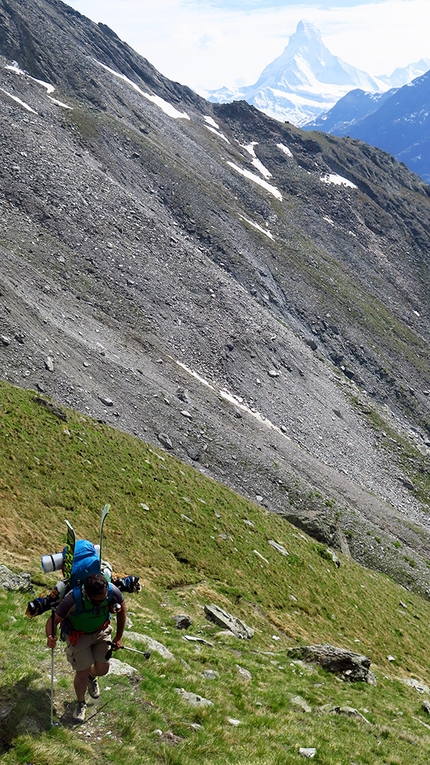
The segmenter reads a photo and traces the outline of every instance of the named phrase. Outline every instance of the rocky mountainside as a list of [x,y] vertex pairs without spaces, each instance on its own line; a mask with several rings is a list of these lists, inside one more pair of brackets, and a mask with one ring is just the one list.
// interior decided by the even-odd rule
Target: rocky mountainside
[[208,103],[187,88],[166,79],[103,25],[96,25],[58,0],[0,0],[0,142],[1,162],[0,375],[4,379],[37,391],[176,453],[178,457],[338,547],[350,551],[360,561],[391,573],[406,585],[427,589],[426,559],[430,557],[428,513],[429,397],[429,187],[391,156],[357,141],[304,132],[271,119],[245,102],[222,105]]
[[322,130],[338,136],[349,135],[388,151],[419,175],[428,183],[430,179],[430,141],[428,133],[430,106],[430,71],[410,83],[382,94],[365,93],[359,89],[354,91],[343,98],[330,110],[305,126],[305,130]]

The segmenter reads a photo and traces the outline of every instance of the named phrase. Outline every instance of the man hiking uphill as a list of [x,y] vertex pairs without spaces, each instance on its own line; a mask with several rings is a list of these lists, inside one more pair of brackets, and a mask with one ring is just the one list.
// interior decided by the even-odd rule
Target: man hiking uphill
[[[84,722],[86,710],[85,695],[87,689],[91,698],[98,698],[100,693],[97,677],[106,675],[109,670],[109,660],[112,648],[116,650],[122,646],[122,638],[126,620],[126,607],[123,595],[115,585],[109,584],[103,574],[97,573],[87,577],[83,585],[70,590],[56,608],[54,619],[50,617],[46,624],[47,646],[53,650],[57,642],[56,631],[57,625],[61,624],[61,630],[66,640],[66,656],[75,671],[74,686],[77,698],[77,706],[72,719],[76,722]],[[117,619],[116,633],[112,640],[112,629],[110,622],[110,613],[116,613]]]

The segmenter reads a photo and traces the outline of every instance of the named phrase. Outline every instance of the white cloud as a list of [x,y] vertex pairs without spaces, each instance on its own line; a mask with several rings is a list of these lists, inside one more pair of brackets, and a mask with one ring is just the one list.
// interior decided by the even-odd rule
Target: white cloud
[[137,0],[69,0],[69,4],[96,21],[103,21],[166,76],[187,85],[200,92],[224,86],[230,87],[254,83],[264,67],[282,53],[300,18],[306,18],[320,29],[325,43],[334,55],[373,74],[389,74],[398,66],[404,66],[423,57],[430,57],[430,39],[428,35],[428,0],[386,0],[348,7],[329,7],[331,3],[306,4],[290,4],[279,7],[241,11],[216,8],[209,1],[189,2],[185,0],[158,0],[154,3]]

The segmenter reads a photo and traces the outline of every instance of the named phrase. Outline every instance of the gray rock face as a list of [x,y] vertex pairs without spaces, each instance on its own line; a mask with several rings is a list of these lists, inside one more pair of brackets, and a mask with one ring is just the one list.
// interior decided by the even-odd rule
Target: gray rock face
[[338,524],[328,515],[310,510],[300,510],[295,513],[294,521],[291,513],[287,511],[283,513],[288,520],[314,538],[321,542],[332,546],[344,554],[350,555],[347,541]]
[[311,760],[316,756],[317,750],[312,746],[301,746],[298,753],[302,755],[302,757],[306,757]]
[[53,402],[43,398],[37,396],[34,400],[38,405],[46,409],[59,419],[65,422],[69,421],[68,420],[68,416],[66,411]]
[[50,372],[54,372],[54,368],[55,368],[54,364],[54,360],[52,356],[48,356],[45,360],[45,365],[46,369]]
[[100,396],[100,400],[102,404],[108,407],[112,407],[113,405],[113,403],[112,399],[109,398],[104,396]]
[[175,688],[176,692],[188,703],[193,706],[198,707],[206,707],[213,706],[213,702],[192,692],[188,692],[181,688]]
[[341,564],[340,565],[340,560],[336,553],[328,547],[326,551],[330,558],[337,568],[339,568]]
[[157,437],[162,446],[168,450],[172,450],[173,446],[171,438],[165,433],[159,433]]
[[183,637],[186,641],[208,646],[208,647],[215,648],[214,644],[207,640],[201,637],[197,636],[188,635],[184,635]]
[[268,544],[270,545],[276,550],[280,553],[285,556],[289,555],[288,551],[281,545],[273,540],[269,540]]
[[332,708],[331,712],[335,714],[348,716],[349,717],[355,717],[364,721],[369,725],[371,725],[370,721],[361,713],[355,708],[350,706],[336,706]]
[[238,671],[239,677],[245,682],[251,682],[252,680],[252,675],[250,671],[244,668],[239,665],[235,665]]
[[126,631],[124,634],[125,641],[128,638],[134,641],[142,643],[146,645],[149,651],[153,651],[157,653],[161,656],[166,659],[174,659],[174,656],[170,650],[165,646],[158,641],[149,636],[144,635],[139,633]]
[[112,658],[109,663],[110,665],[109,674],[115,676],[123,676],[132,678],[139,675],[138,671],[132,666],[127,663],[114,658]]
[[186,629],[191,626],[192,622],[191,618],[187,615],[176,615],[173,619],[175,623],[176,628],[179,629]]
[[205,670],[202,672],[202,676],[206,679],[211,680],[215,680],[219,678],[219,673],[213,670],[207,669],[209,670]]
[[17,591],[27,593],[33,593],[34,591],[31,582],[31,575],[28,573],[15,574],[9,570],[6,566],[0,564],[0,589],[4,589],[10,591]]
[[306,758],[310,759],[314,758],[317,752],[316,748],[312,747],[300,747],[299,750],[299,754]]
[[325,670],[339,675],[344,679],[352,682],[359,681],[376,684],[374,676],[370,669],[371,662],[370,658],[348,650],[340,648],[327,644],[321,645],[311,645],[288,649],[288,655],[292,658],[320,664]]
[[299,710],[305,713],[311,713],[312,711],[312,707],[306,701],[306,700],[299,696],[297,696],[291,699],[291,705],[298,710]]
[[236,637],[243,639],[248,639],[252,638],[254,634],[254,630],[246,625],[244,622],[229,614],[214,604],[204,606],[205,613],[208,619],[214,622],[224,629],[231,631]]

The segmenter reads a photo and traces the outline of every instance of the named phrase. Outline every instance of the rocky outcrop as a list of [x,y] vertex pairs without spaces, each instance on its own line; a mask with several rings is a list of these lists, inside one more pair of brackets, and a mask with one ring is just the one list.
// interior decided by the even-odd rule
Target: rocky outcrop
[[286,511],[281,514],[291,523],[304,531],[310,536],[325,544],[331,545],[345,555],[350,557],[350,552],[347,540],[338,522],[327,513],[309,510],[296,511],[294,513]]
[[376,684],[375,678],[370,669],[371,660],[367,657],[354,652],[327,644],[321,645],[310,645],[288,649],[288,655],[293,659],[297,659],[312,663],[317,663],[325,670],[339,675],[344,680],[355,682],[361,681],[372,684]]
[[207,618],[221,627],[232,632],[237,637],[241,639],[251,639],[254,634],[254,630],[246,625],[243,621],[233,616],[214,604],[205,605],[204,610]]
[[33,593],[34,592],[31,580],[31,575],[28,573],[23,573],[15,574],[4,565],[0,565],[0,589],[4,589],[13,592]]
[[187,691],[182,688],[176,688],[175,691],[189,704],[194,707],[208,707],[213,706],[213,702],[199,695],[192,692]]

